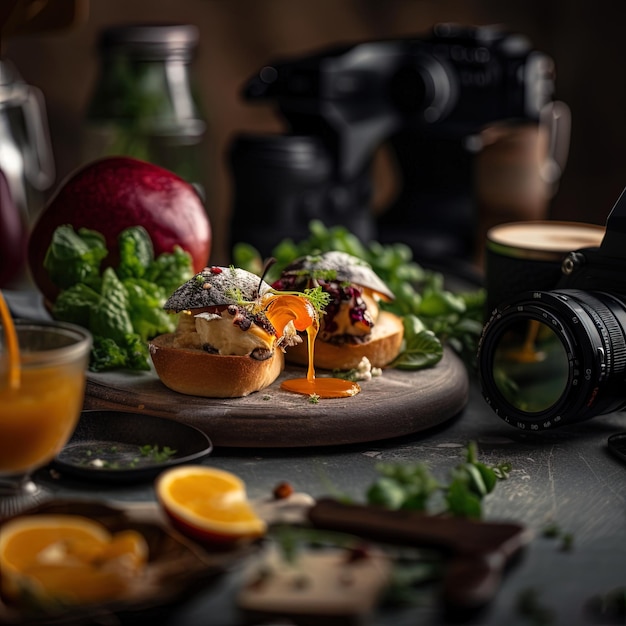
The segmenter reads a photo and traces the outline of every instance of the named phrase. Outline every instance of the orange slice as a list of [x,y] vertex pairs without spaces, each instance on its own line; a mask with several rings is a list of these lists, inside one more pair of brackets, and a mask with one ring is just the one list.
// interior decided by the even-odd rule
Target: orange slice
[[97,603],[123,597],[129,590],[148,558],[148,546],[143,536],[132,529],[112,535],[102,524],[80,515],[27,515],[4,523],[0,531],[0,577],[2,594],[8,599],[18,602],[34,598],[43,604],[56,604],[67,605]]
[[165,471],[158,478],[156,484],[156,496],[163,510],[177,529],[188,536],[204,544],[221,544],[257,538],[265,534],[267,525],[256,513],[248,500],[244,483],[239,477],[226,471],[211,467],[195,465],[185,465]]

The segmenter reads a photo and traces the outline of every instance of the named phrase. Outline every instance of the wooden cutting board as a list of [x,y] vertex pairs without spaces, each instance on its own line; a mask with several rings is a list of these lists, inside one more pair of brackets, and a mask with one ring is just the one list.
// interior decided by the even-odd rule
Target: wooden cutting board
[[444,423],[462,411],[468,401],[469,383],[466,368],[454,352],[446,348],[443,358],[435,367],[415,372],[387,369],[380,377],[361,383],[362,392],[347,399],[323,399],[313,404],[307,396],[289,393],[280,389],[282,379],[305,376],[304,369],[288,366],[279,379],[268,388],[244,398],[228,399],[213,399],[184,395],[167,389],[153,372],[128,373],[122,372],[89,373],[84,408],[132,411],[173,419],[198,427],[210,437],[214,446],[252,448],[284,448],[354,444],[398,437],[419,432]]

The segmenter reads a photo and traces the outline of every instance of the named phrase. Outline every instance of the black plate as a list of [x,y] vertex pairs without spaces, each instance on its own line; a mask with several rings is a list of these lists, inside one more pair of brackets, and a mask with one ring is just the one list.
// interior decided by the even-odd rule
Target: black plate
[[130,412],[93,410],[83,412],[72,437],[53,462],[53,466],[64,474],[86,479],[110,482],[133,482],[152,479],[165,469],[177,465],[199,461],[211,453],[212,444],[208,436],[198,428],[168,419]]

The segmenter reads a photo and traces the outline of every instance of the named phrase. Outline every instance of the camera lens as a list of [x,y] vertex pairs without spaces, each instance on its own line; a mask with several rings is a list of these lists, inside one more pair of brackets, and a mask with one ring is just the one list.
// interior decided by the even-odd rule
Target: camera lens
[[549,292],[539,291],[521,295],[496,308],[483,331],[478,350],[478,369],[483,395],[496,414],[515,428],[538,431],[563,426],[621,409],[626,406],[624,383],[626,376],[626,304],[612,294],[563,289]]

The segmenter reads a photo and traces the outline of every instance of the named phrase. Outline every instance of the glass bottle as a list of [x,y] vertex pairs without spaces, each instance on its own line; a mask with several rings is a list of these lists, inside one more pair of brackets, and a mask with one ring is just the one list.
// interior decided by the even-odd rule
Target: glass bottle
[[204,147],[206,125],[192,87],[190,67],[198,42],[198,29],[191,25],[164,25],[139,24],[108,27],[102,31],[99,40],[100,71],[86,114],[83,145],[83,160],[88,162],[104,156],[126,155],[156,164],[176,173],[204,193],[206,182]]

